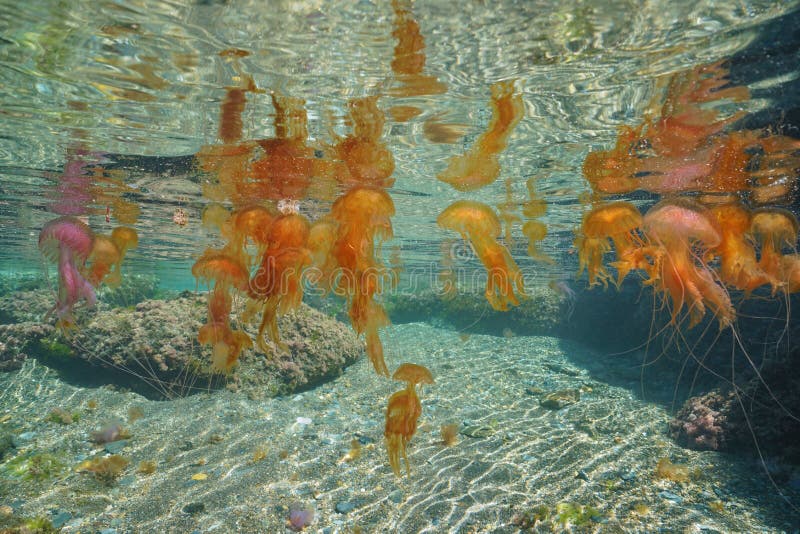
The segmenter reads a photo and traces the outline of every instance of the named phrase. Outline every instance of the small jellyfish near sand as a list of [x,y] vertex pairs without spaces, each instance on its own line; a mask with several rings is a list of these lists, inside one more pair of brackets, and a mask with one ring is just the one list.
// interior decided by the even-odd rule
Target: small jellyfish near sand
[[422,366],[410,363],[405,363],[400,365],[393,375],[393,379],[407,382],[407,388],[393,394],[389,400],[386,413],[386,420],[385,435],[390,464],[396,476],[400,476],[400,454],[406,463],[406,471],[410,475],[410,466],[407,456],[407,446],[417,429],[417,421],[422,411],[421,404],[416,392],[416,384],[433,384],[434,380],[429,370]]
[[315,514],[313,508],[309,505],[299,502],[294,502],[289,505],[289,512],[286,525],[290,530],[297,532],[301,531],[313,523]]

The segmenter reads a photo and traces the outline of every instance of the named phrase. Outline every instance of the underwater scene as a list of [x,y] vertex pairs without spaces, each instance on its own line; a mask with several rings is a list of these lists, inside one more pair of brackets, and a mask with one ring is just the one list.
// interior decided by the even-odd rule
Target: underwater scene
[[238,0],[0,1],[0,518],[0,533],[234,533],[799,532],[800,521],[800,273],[798,235],[800,160],[800,2],[647,1]]

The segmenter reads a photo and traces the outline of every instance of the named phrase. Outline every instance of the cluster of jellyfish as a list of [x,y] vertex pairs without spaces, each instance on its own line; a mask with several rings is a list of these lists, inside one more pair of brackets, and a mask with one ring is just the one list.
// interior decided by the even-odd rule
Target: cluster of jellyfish
[[[740,110],[721,118],[723,106],[749,99],[747,87],[731,85],[725,65],[715,62],[665,77],[665,95],[658,114],[633,127],[623,126],[613,149],[589,153],[582,171],[592,188],[595,202],[584,217],[575,241],[579,259],[579,272],[587,271],[590,285],[619,285],[631,271],[642,272],[643,283],[653,287],[671,308],[672,323],[677,326],[685,310],[689,328],[700,322],[709,310],[718,320],[721,329],[734,324],[736,315],[728,290],[740,290],[746,297],[762,285],[786,295],[800,291],[800,257],[795,251],[798,235],[797,217],[779,204],[789,203],[796,186],[800,141],[764,130],[735,130],[732,126],[746,114]],[[623,201],[609,202],[606,197],[639,190],[663,197],[643,215],[633,204]],[[609,264],[616,269],[616,279],[609,273],[605,257],[613,248],[616,258]],[[650,108],[658,108],[659,99]]]
[[[201,147],[196,157],[208,203],[201,224],[221,237],[223,245],[204,250],[191,269],[197,280],[209,286],[207,320],[198,333],[198,342],[210,348],[212,369],[220,373],[231,372],[246,349],[270,356],[284,350],[277,318],[300,307],[306,283],[344,298],[353,330],[364,337],[367,355],[378,376],[390,376],[379,332],[390,323],[379,297],[398,280],[381,259],[381,245],[392,237],[394,156],[382,139],[385,116],[379,105],[381,94],[348,100],[347,135],[339,135],[331,129],[328,143],[310,139],[305,101],[273,90],[269,95],[274,112],[274,136],[264,139],[245,139],[242,117],[249,102],[266,93],[242,67],[249,52],[233,48],[219,54],[235,72],[237,84],[227,87],[220,108],[218,142]],[[718,104],[747,100],[747,88],[730,85],[727,70],[720,63],[702,66],[665,78],[660,112],[636,127],[623,127],[614,149],[589,153],[582,170],[594,194],[575,241],[580,272],[587,271],[590,285],[620,284],[631,272],[641,272],[645,283],[664,295],[676,327],[685,313],[690,328],[711,311],[723,329],[736,321],[729,287],[749,293],[762,286],[787,293],[800,291],[800,257],[794,251],[799,223],[790,212],[771,205],[791,195],[796,179],[798,141],[761,130],[730,130],[743,113],[722,117]],[[536,245],[546,237],[546,202],[536,194],[536,177],[527,181],[529,198],[521,203],[513,198],[510,178],[506,182],[507,199],[496,208],[473,199],[458,199],[438,214],[437,225],[467,241],[488,273],[484,296],[494,309],[507,310],[526,297],[523,276],[510,251],[513,225],[520,224],[531,258],[552,262]],[[94,289],[101,283],[119,284],[122,258],[138,242],[134,229],[118,227],[108,237],[93,233],[82,220],[67,214],[47,224],[39,237],[43,254],[59,265],[59,293],[53,311],[63,329],[75,325],[72,309],[80,302],[95,303]],[[504,80],[490,86],[492,115],[486,128],[463,153],[452,156],[436,179],[460,192],[475,192],[496,182],[501,174],[500,156],[525,112],[519,80]],[[425,72],[424,42],[408,2],[395,0],[393,36],[398,40],[391,66],[395,83],[385,93],[398,99],[443,94],[447,86]],[[391,469],[399,476],[401,457],[409,470],[406,449],[422,412],[416,386],[435,383],[431,372],[418,364],[402,363],[391,377],[408,385],[390,397],[386,413],[385,435]],[[643,214],[632,203],[607,197],[640,190],[665,197]],[[453,142],[459,127],[435,121],[424,124],[430,142]],[[414,105],[396,105],[388,110],[395,122],[407,122],[423,112]],[[457,279],[446,257],[439,280],[452,290]],[[241,324],[258,323],[257,334],[252,338]]]

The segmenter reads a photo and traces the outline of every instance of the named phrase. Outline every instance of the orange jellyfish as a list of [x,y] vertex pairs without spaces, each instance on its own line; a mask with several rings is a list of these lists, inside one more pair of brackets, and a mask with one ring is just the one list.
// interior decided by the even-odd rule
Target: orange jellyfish
[[578,251],[579,261],[579,274],[587,270],[590,286],[602,283],[605,287],[611,278],[602,262],[604,254],[610,251],[609,238],[613,243],[618,258],[614,265],[618,273],[617,279],[614,283],[618,287],[631,269],[639,267],[640,263],[634,257],[644,244],[636,231],[642,226],[642,217],[638,209],[630,203],[620,201],[595,207],[584,216],[580,232],[574,243]]
[[758,140],[758,144],[764,153],[758,160],[758,166],[749,174],[754,182],[751,193],[751,200],[757,204],[762,204],[786,199],[796,190],[798,174],[797,170],[800,165],[800,157],[796,154],[800,146],[800,140],[780,135],[768,135]]
[[344,163],[347,168],[336,174],[337,180],[346,185],[371,185],[381,187],[391,187],[395,181],[391,176],[395,167],[394,156],[380,139],[382,135],[385,119],[383,112],[377,106],[377,96],[352,99],[348,104],[351,119],[353,126],[353,133],[343,138],[339,138],[334,148],[336,154]]
[[437,222],[440,227],[459,233],[466,241],[470,242],[477,255],[487,270],[487,283],[485,293],[487,300],[494,309],[503,311],[507,310],[509,305],[519,305],[517,294],[525,296],[523,275],[506,248],[496,240],[501,235],[501,224],[496,214],[485,204],[475,201],[459,200],[448,207],[437,217]]
[[415,20],[412,10],[411,2],[407,0],[393,0],[392,5],[395,15],[393,35],[398,41],[394,51],[394,57],[391,63],[391,67],[401,85],[388,93],[394,96],[418,96],[440,94],[446,92],[447,86],[434,76],[423,75],[426,59],[424,38],[421,33],[419,23]]
[[534,220],[524,222],[522,229],[523,234],[528,238],[528,254],[532,259],[551,264],[555,261],[541,250],[537,244],[545,239],[547,232],[547,228],[544,222]]
[[92,245],[92,250],[88,259],[88,271],[86,277],[88,282],[97,288],[109,274],[114,266],[120,261],[121,257],[120,250],[112,239],[103,235],[95,235]]
[[390,465],[396,476],[400,476],[400,455],[405,462],[407,474],[410,474],[410,466],[407,455],[407,445],[417,430],[417,422],[422,410],[421,404],[416,391],[416,384],[434,384],[434,380],[429,370],[422,366],[410,363],[402,363],[393,375],[393,379],[407,382],[407,388],[393,394],[389,399],[386,414],[385,436]]
[[712,107],[700,105],[725,99],[743,101],[749,99],[749,90],[743,86],[731,86],[728,78],[729,70],[723,67],[721,61],[713,64],[703,65],[674,74],[670,78],[660,117],[649,127],[648,136],[655,151],[662,156],[684,155],[694,151],[710,137],[720,132],[727,126],[744,116],[744,112],[738,112],[724,119],[719,119],[720,111]]
[[246,316],[252,315],[259,306],[263,315],[258,332],[258,346],[265,352],[269,352],[269,347],[265,344],[264,333],[279,347],[285,350],[286,346],[281,342],[277,324],[277,317],[297,308],[301,304],[303,293],[302,278],[304,270],[311,264],[310,252],[307,246],[310,225],[307,218],[297,213],[287,213],[279,216],[273,221],[267,241],[267,248],[261,259],[259,267],[250,280],[248,292],[253,301],[250,306]]
[[114,287],[118,286],[121,282],[121,265],[129,250],[138,247],[138,234],[135,229],[128,227],[120,226],[112,230],[111,239],[117,247],[119,251],[119,258],[115,265],[114,269],[109,276],[106,281],[109,286]]
[[[226,221],[230,227],[222,232],[223,237],[228,237],[229,241],[228,249],[249,266],[264,254],[269,244],[269,236],[272,225],[277,215],[272,209],[259,205],[251,205],[235,210]],[[252,243],[255,249],[252,254],[248,254],[248,246]]]
[[336,240],[331,251],[337,262],[340,272],[337,283],[339,290],[346,295],[349,303],[349,314],[354,330],[359,334],[365,334],[368,355],[376,371],[385,376],[389,374],[383,355],[383,349],[377,330],[389,324],[385,309],[373,299],[381,290],[386,271],[383,265],[376,257],[376,251],[382,242],[391,238],[393,234],[390,217],[395,213],[394,204],[390,196],[382,189],[371,187],[355,187],[335,201],[331,209],[331,218],[337,222]]
[[218,138],[224,143],[220,146],[207,145],[201,148],[196,157],[202,170],[212,173],[217,177],[218,183],[204,183],[203,194],[211,199],[221,201],[228,197],[236,203],[239,199],[238,190],[249,175],[254,143],[241,140],[243,133],[242,115],[247,102],[246,93],[263,93],[255,84],[251,76],[243,72],[238,62],[240,58],[248,56],[249,52],[239,49],[222,50],[219,55],[231,61],[240,81],[240,85],[226,88],[226,96],[220,107]]
[[586,156],[582,169],[583,174],[596,193],[611,194],[617,194],[630,192],[638,189],[638,182],[632,178],[638,170],[639,161],[635,156],[634,149],[641,140],[641,136],[645,123],[637,128],[621,126],[616,142],[615,147],[607,151],[593,151]]
[[311,263],[313,270],[309,277],[310,282],[327,294],[333,289],[336,280],[338,263],[332,252],[333,246],[336,240],[337,224],[331,217],[327,216],[314,222],[310,229],[308,240],[308,246],[311,256]]
[[782,282],[783,272],[783,247],[794,249],[797,241],[798,233],[798,221],[791,212],[778,208],[763,208],[755,211],[752,215],[750,230],[755,239],[760,246],[760,259],[758,263],[759,267],[772,278],[773,293]]
[[743,116],[742,112],[720,119],[720,109],[705,104],[723,99],[744,100],[750,96],[746,87],[729,85],[728,70],[718,63],[699,67],[672,75],[663,102],[659,107],[660,116],[646,120],[635,128],[622,126],[614,149],[589,153],[584,163],[583,173],[596,193],[617,194],[639,189],[659,193],[672,193],[690,191],[733,192],[749,189],[747,168],[751,155],[745,151],[755,140],[751,132],[745,132],[723,135],[723,129]]
[[459,191],[474,191],[494,182],[500,173],[498,154],[505,149],[509,137],[524,115],[524,106],[521,94],[515,91],[515,80],[494,83],[491,87],[493,113],[486,131],[480,135],[473,146],[463,154],[450,158],[447,168],[437,176],[438,179],[449,184]]
[[275,110],[275,137],[258,141],[264,155],[252,164],[252,181],[243,183],[239,191],[243,198],[257,198],[277,200],[289,198],[297,200],[305,197],[317,167],[314,148],[308,144],[307,114],[304,99],[272,94],[272,99]]
[[698,323],[704,317],[707,307],[713,312],[722,328],[730,326],[736,317],[727,290],[715,281],[715,276],[703,259],[707,251],[721,245],[721,235],[713,215],[704,207],[689,199],[679,198],[660,202],[649,210],[643,218],[643,230],[650,243],[658,249],[653,253],[654,265],[649,271],[650,277],[648,282],[671,299],[672,307],[672,323],[677,325],[677,317],[686,304],[688,311],[690,328]]
[[192,273],[200,282],[215,283],[209,295],[207,323],[200,328],[197,340],[202,344],[212,345],[212,369],[217,372],[228,372],[235,365],[242,350],[253,345],[246,333],[232,330],[229,318],[232,306],[230,288],[243,292],[247,291],[249,274],[245,266],[237,259],[222,252],[209,249],[192,267]]
[[721,240],[719,245],[709,252],[714,255],[718,255],[720,259],[719,275],[723,283],[740,290],[744,291],[748,294],[758,287],[768,283],[775,287],[779,284],[778,280],[771,277],[760,268],[756,256],[756,252],[750,236],[751,216],[748,210],[738,202],[711,207],[710,212],[715,218],[719,227]]

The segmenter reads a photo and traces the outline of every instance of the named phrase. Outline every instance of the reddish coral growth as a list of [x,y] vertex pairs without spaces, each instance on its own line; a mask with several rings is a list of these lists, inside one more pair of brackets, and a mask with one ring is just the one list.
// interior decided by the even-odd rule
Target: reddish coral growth
[[690,448],[700,450],[724,450],[726,443],[726,434],[729,430],[725,412],[730,411],[731,395],[724,396],[715,391],[702,396],[690,398],[669,425],[670,435],[679,443]]

